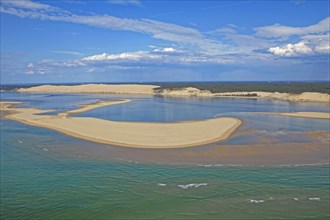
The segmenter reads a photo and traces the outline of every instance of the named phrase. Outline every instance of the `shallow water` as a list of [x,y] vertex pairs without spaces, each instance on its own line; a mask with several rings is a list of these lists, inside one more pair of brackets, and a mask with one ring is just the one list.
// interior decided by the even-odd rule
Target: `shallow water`
[[[301,142],[309,144],[313,141],[307,137],[304,132],[313,130],[328,131],[328,120],[305,119],[253,114],[252,111],[328,111],[328,106],[312,103],[292,103],[266,100],[216,99],[174,99],[155,97],[65,95],[2,93],[1,100],[30,102],[23,105],[47,109],[57,108],[58,112],[75,108],[75,105],[105,99],[133,98],[134,102],[98,109],[79,115],[123,121],[172,121],[210,118],[216,116],[236,116],[244,119],[244,125],[239,129],[242,133],[224,142],[210,146],[172,151],[158,151],[158,157],[154,151],[139,149],[131,151],[124,148],[100,145],[69,137],[46,129],[24,125],[18,122],[6,120],[1,120],[1,219],[135,219],[140,218],[163,219],[217,219],[221,218],[242,219],[326,219],[330,217],[329,208],[330,196],[329,165],[295,165],[294,161],[290,166],[247,166],[243,164],[220,164],[206,160],[213,155],[207,155],[193,163],[175,164],[169,159],[167,164],[166,157],[185,155],[189,158],[194,154],[204,154],[206,149],[215,150],[230,144],[265,144],[291,142]],[[162,157],[161,164],[150,160],[135,160],[140,153],[144,158],[153,157],[157,160]],[[108,157],[101,157],[102,154],[113,154]],[[99,155],[94,155],[92,151],[97,151]],[[133,154],[123,158],[123,154]],[[323,155],[328,160],[329,155]],[[264,139],[272,141],[266,143]]]

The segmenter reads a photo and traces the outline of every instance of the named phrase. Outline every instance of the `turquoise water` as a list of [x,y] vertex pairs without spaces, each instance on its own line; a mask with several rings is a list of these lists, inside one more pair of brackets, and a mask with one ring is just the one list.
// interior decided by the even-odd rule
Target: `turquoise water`
[[[124,160],[114,158],[110,160],[96,159],[87,155],[80,157],[64,150],[68,146],[84,149],[97,147],[95,144],[66,136],[50,130],[24,125],[15,121],[1,120],[1,219],[222,219],[328,219],[330,215],[329,208],[330,194],[329,165],[309,166],[270,166],[266,167],[254,166],[213,166],[161,164]],[[328,106],[309,103],[295,104],[283,102],[229,99],[165,99],[158,97],[128,97],[135,99],[131,103],[94,110],[80,115],[97,117],[116,120],[153,121],[171,121],[210,118],[219,115],[229,115],[238,116],[246,120],[243,129],[264,129],[266,133],[278,132],[279,136],[284,134],[279,132],[302,132],[312,130],[328,130],[328,120],[304,119],[273,116],[261,116],[250,112],[257,111],[328,111]],[[116,96],[57,95],[2,93],[2,100],[20,101],[29,102],[24,106],[32,106],[47,109],[55,108],[59,111],[75,108],[75,104],[86,103],[104,98],[124,98]],[[228,143],[249,142],[247,137],[239,140],[228,139]]]

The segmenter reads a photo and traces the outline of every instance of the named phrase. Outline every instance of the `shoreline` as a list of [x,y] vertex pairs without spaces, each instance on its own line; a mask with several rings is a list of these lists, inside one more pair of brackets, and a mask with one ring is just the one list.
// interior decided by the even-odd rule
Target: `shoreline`
[[[212,143],[228,139],[231,135],[242,123],[240,119],[227,117],[204,120],[187,121],[164,123],[128,122],[119,122],[87,117],[67,117],[73,110],[57,115],[40,115],[40,113],[45,113],[53,110],[42,110],[34,108],[13,108],[11,103],[2,104],[2,110],[11,112],[4,117],[18,121],[30,125],[47,128],[67,135],[86,140],[104,144],[110,144],[120,146],[136,148],[163,149],[189,147]],[[115,101],[92,104],[90,109],[87,104],[79,110],[75,110],[75,113],[84,111],[111,104],[119,104],[128,102],[128,100]]]
[[298,102],[315,102],[330,103],[330,94],[314,92],[305,92],[298,94],[287,93],[254,91],[250,92],[232,92],[212,93],[207,90],[202,90],[192,87],[188,87],[177,89],[162,89],[161,86],[140,84],[84,84],[80,85],[66,86],[44,85],[17,89],[16,92],[41,93],[63,93],[74,94],[78,93],[87,94],[117,94],[140,95],[146,95],[176,97],[210,97],[237,98],[260,99],[271,99]]
[[284,113],[268,112],[262,112],[258,114],[264,114],[280,116],[296,117],[303,118],[320,119],[326,119],[330,120],[330,113],[322,112],[291,112],[287,113],[283,112]]

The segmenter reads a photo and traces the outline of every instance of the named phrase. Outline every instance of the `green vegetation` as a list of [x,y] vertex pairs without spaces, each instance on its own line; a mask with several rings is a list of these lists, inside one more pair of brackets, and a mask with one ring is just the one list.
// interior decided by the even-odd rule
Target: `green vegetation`
[[330,84],[327,82],[190,82],[185,82],[181,83],[154,83],[152,84],[160,85],[162,89],[178,89],[186,87],[194,87],[203,90],[208,90],[213,93],[230,92],[247,92],[258,91],[269,92],[292,93],[297,94],[305,92],[315,92],[326,93],[330,94]]

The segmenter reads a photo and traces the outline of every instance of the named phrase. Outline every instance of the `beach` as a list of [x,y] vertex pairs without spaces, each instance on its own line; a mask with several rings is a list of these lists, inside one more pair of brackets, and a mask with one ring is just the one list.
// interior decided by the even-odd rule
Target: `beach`
[[264,114],[269,114],[283,116],[297,117],[306,118],[324,119],[326,119],[330,120],[330,113],[322,112],[292,112],[288,113],[261,113]]
[[82,106],[80,109],[72,110],[56,115],[48,115],[44,114],[53,110],[42,110],[34,108],[15,108],[10,106],[18,103],[5,102],[1,104],[3,110],[12,112],[5,117],[17,121],[30,125],[42,127],[50,129],[75,137],[99,143],[138,148],[170,148],[187,147],[210,143],[227,139],[240,125],[241,121],[236,118],[227,117],[215,118],[206,120],[186,121],[171,123],[156,123],[134,122],[120,122],[87,117],[66,117],[70,114],[79,113],[102,106],[117,104],[128,102],[128,100],[118,100],[120,101],[100,102]]

